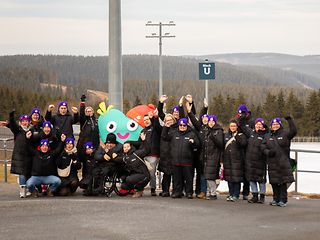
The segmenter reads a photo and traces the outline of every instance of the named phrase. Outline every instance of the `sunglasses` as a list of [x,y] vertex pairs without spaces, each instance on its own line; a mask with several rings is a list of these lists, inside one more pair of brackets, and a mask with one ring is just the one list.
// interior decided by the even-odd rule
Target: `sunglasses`
[[188,125],[182,124],[178,125],[180,126],[185,127]]

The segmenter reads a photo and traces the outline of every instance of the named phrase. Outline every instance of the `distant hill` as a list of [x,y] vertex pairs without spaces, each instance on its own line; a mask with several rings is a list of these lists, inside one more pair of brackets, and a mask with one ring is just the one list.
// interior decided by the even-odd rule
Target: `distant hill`
[[277,68],[288,71],[293,71],[309,75],[320,79],[320,55],[311,55],[301,56],[285,54],[271,53],[232,53],[228,54],[216,54],[210,55],[198,56],[199,59],[205,59],[205,58],[219,62],[229,63],[235,65],[244,65],[267,66]]
[[[96,57],[49,55],[16,55],[14,56],[0,56],[0,84],[8,87],[20,89],[26,92],[40,92],[53,96],[65,96],[78,102],[81,95],[89,89],[96,91],[108,92],[108,57]],[[266,96],[266,89],[275,92],[282,88],[287,89],[294,88],[305,101],[307,94],[305,89],[320,89],[320,78],[293,71],[284,70],[272,65],[259,66],[245,65],[235,65],[219,62],[227,59],[233,59],[234,63],[243,55],[220,55],[219,61],[217,55],[212,59],[217,60],[216,69],[216,79],[209,84],[209,91],[212,96],[219,94],[236,96],[240,93],[248,95],[249,101],[261,103]],[[144,102],[148,102],[152,94],[158,95],[158,56],[152,55],[124,55],[123,60],[124,98],[132,103],[137,95]],[[178,97],[187,93],[193,94],[198,102],[202,100],[204,92],[204,82],[198,79],[198,65],[200,57],[187,57],[163,56],[163,65],[164,93]],[[317,63],[317,56],[310,57],[309,63]],[[249,55],[243,54],[249,64]],[[292,58],[297,62],[300,57],[294,56]],[[278,54],[271,54],[275,59]],[[284,55],[283,59],[291,57]]]

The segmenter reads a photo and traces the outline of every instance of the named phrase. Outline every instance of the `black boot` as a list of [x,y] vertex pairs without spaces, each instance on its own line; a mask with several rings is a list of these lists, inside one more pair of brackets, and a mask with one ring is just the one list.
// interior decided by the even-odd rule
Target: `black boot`
[[265,202],[265,194],[260,194],[260,200],[259,198],[258,203],[264,204]]
[[252,193],[252,195],[253,195],[251,199],[248,200],[249,203],[257,203],[258,201],[258,193]]

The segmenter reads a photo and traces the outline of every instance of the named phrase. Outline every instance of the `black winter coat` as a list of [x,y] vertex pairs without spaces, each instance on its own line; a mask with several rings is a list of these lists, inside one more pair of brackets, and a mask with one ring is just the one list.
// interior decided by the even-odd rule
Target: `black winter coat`
[[51,122],[55,129],[58,136],[59,138],[62,134],[66,135],[67,139],[69,137],[74,137],[73,133],[73,129],[72,125],[77,123],[79,120],[79,113],[74,114],[73,116],[68,112],[67,111],[66,115],[62,115],[59,113],[55,114],[57,115],[52,116],[52,112],[47,111],[45,117],[46,120]]
[[[173,174],[173,170],[171,150],[171,143],[167,141],[166,141],[162,138],[161,137],[160,144],[160,158],[158,168],[158,170],[168,175],[169,175]],[[169,130],[169,135],[171,130],[172,132],[174,128],[172,126]]]
[[[225,147],[223,155],[224,178],[226,181],[235,183],[244,181],[243,180],[244,174],[244,152],[247,142],[246,136],[242,133],[237,133],[235,137],[232,139],[232,133],[229,131],[225,136]],[[232,140],[230,141],[231,138]]]
[[[109,160],[111,161],[107,161],[104,159],[104,155],[106,154],[111,158],[112,158],[112,154],[115,153],[118,155],[121,153],[122,149],[122,144],[120,143],[118,143],[115,147],[109,150],[104,148],[100,146],[96,152],[95,151],[94,159],[95,161],[94,170],[95,168],[94,172],[101,172],[97,169],[104,170],[102,169],[107,169],[110,171],[108,172],[113,172],[119,167],[117,163],[115,161]],[[105,172],[107,171],[102,171]]]
[[41,140],[44,139],[48,139],[49,143],[50,149],[53,150],[57,147],[60,141],[56,135],[56,132],[55,134],[54,129],[52,129],[50,133],[47,135],[42,131],[39,133],[32,132],[31,141],[33,146],[39,146]]
[[[79,135],[79,139],[77,143],[77,147],[78,151],[82,154],[85,150],[83,145],[87,142],[90,141],[93,143],[94,149],[98,149],[100,141],[99,136],[98,122],[94,115],[91,117],[85,115],[85,105],[82,104],[80,107],[80,129],[81,131]],[[102,140],[105,141],[105,140],[106,139]]]
[[114,159],[112,160],[120,164],[122,164],[129,173],[130,175],[133,174],[143,174],[147,177],[150,178],[150,174],[146,166],[143,162],[144,161],[143,159],[146,155],[146,153],[143,148],[137,150],[132,146],[131,150],[127,153],[122,152]]
[[81,168],[81,164],[80,161],[77,160],[77,154],[75,150],[69,153],[64,150],[63,151],[59,156],[56,161],[57,167],[61,169],[64,169],[70,165],[71,161],[73,161],[72,165],[71,163],[71,168],[70,173],[68,177],[61,177],[59,176],[62,182],[61,183],[61,187],[63,187],[67,186],[73,181],[79,181],[78,176],[77,174],[79,169]]
[[[170,131],[169,132],[170,128],[164,126],[161,137],[164,138],[162,139],[171,143],[171,151],[172,161],[173,165],[178,166],[191,166],[194,164],[193,159],[194,159],[193,154],[194,150],[199,148],[200,143],[198,138],[195,132],[188,126],[187,130],[183,132],[179,131],[179,129],[175,128]],[[191,138],[195,141],[192,143],[188,142]]]
[[48,152],[44,153],[41,152],[40,149],[38,150],[31,148],[29,148],[32,155],[32,170],[31,175],[34,176],[48,176],[53,175],[57,176],[57,165],[56,160],[59,154],[62,152],[64,144],[60,142],[57,148],[53,150],[48,149],[50,150]]
[[[278,184],[289,183],[294,182],[294,179],[289,160],[290,156],[290,149],[291,141],[296,134],[297,134],[297,130],[293,120],[290,118],[286,121],[288,121],[289,127],[289,131],[285,131],[282,127],[276,131],[271,131],[265,138],[262,144],[261,148],[263,152],[267,157],[269,180],[271,184]],[[270,155],[272,151],[274,154]]]
[[27,177],[31,177],[32,159],[29,152],[29,146],[30,144],[27,139],[26,136],[27,129],[25,130],[15,122],[14,117],[14,113],[12,112],[9,117],[9,123],[7,127],[11,130],[14,135],[14,146],[12,156],[11,167],[10,171],[12,174],[16,174],[23,175]]
[[245,160],[245,176],[247,181],[251,181],[255,182],[264,183],[266,182],[266,158],[264,154],[262,153],[261,146],[265,136],[267,132],[266,130],[257,132],[248,127],[243,126],[242,129],[245,134],[247,138],[247,144]]

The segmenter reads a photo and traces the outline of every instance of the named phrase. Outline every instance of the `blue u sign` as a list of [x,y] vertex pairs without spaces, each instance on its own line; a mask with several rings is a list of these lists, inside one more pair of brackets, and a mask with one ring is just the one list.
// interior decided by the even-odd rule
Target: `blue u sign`
[[215,79],[215,63],[212,63],[206,62],[204,63],[199,63],[199,80],[211,80]]

